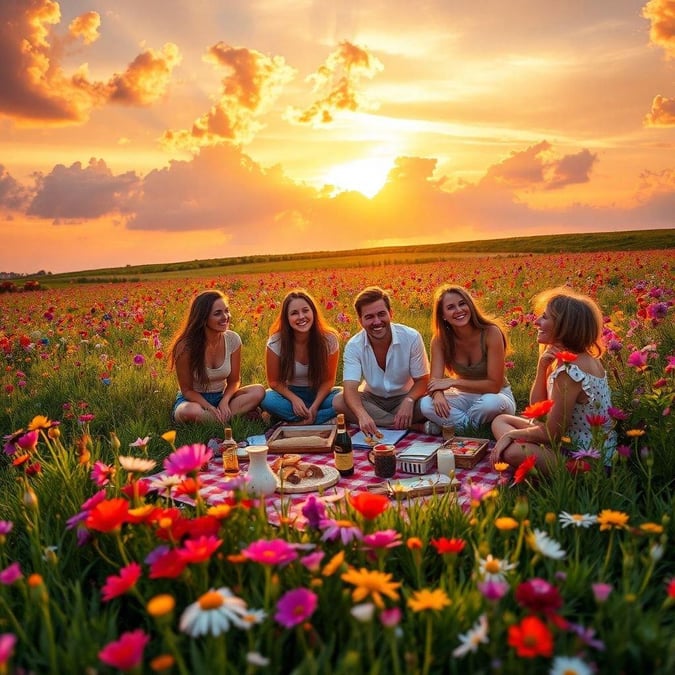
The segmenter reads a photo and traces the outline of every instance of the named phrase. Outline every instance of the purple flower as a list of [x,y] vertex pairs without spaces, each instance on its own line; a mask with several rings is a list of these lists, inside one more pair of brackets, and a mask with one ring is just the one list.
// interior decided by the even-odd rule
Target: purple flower
[[628,414],[624,411],[618,408],[611,406],[609,406],[607,410],[608,413],[611,418],[618,421],[624,421],[628,419]]
[[195,443],[197,444],[182,446],[168,456],[164,461],[164,467],[168,475],[185,475],[196,472],[211,459],[213,453],[203,443]]
[[346,546],[353,541],[361,540],[363,535],[359,527],[351,521],[345,520],[340,520],[326,519],[321,521],[320,527],[323,531],[321,541],[334,541],[338,539]]
[[314,495],[310,495],[301,506],[302,515],[307,519],[309,527],[316,529],[318,529],[322,520],[326,518],[326,505]]
[[588,449],[577,450],[570,453],[571,457],[576,460],[591,459],[598,459],[602,456],[599,450],[592,448]]
[[298,588],[287,592],[281,597],[277,605],[277,611],[275,615],[275,620],[280,624],[289,629],[305,622],[314,612],[318,605],[318,598],[316,594],[310,590],[305,588]]
[[490,602],[497,602],[506,595],[509,589],[509,585],[508,583],[497,578],[489,578],[484,581],[478,582],[477,587],[483,596]]
[[627,458],[631,456],[631,451],[632,453],[631,447],[624,444],[623,444],[616,446],[616,451],[619,456]]
[[137,366],[143,366],[145,363],[145,357],[141,354],[136,354],[133,359],[133,363]]
[[604,651],[606,647],[603,641],[600,640],[595,637],[596,632],[594,628],[590,627],[587,628],[580,624],[575,624],[568,621],[568,625],[573,632],[579,637],[584,644],[600,651]]

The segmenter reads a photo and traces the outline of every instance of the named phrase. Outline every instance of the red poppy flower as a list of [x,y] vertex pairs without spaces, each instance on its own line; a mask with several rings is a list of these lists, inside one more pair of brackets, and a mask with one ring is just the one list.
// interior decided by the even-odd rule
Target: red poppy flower
[[546,399],[532,404],[526,407],[521,416],[531,419],[536,419],[545,416],[553,408],[554,403],[551,399]]
[[508,644],[515,649],[518,656],[525,658],[535,658],[538,656],[551,657],[553,653],[553,635],[548,627],[542,620],[535,616],[528,616],[523,618],[520,623],[510,626],[508,630]]
[[350,503],[362,516],[368,520],[374,519],[385,511],[389,505],[389,501],[387,497],[383,495],[363,492],[350,497]]
[[536,455],[529,455],[517,468],[514,474],[514,478],[513,480],[514,484],[521,483],[534,469],[536,462]]
[[564,363],[574,362],[578,358],[578,354],[568,351],[559,351],[556,355],[557,361]]
[[431,543],[440,555],[447,554],[458,554],[464,550],[466,544],[465,540],[458,538],[449,538],[441,537],[437,539],[431,539]]
[[128,520],[129,503],[126,499],[120,498],[114,498],[97,503],[92,509],[86,519],[86,526],[91,529],[103,532],[108,532],[120,528],[122,524]]

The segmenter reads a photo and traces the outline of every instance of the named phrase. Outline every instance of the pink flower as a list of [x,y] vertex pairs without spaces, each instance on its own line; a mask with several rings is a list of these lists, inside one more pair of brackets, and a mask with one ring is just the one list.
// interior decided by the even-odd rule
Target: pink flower
[[316,594],[310,590],[305,588],[299,588],[288,591],[282,596],[277,604],[277,611],[275,615],[275,620],[286,628],[292,628],[307,621],[317,608],[318,604],[318,598]]
[[380,617],[380,621],[384,627],[389,628],[394,628],[400,624],[402,617],[402,613],[400,607],[394,607],[385,609],[381,612]]
[[197,442],[196,444],[183,446],[179,448],[164,460],[164,467],[168,475],[187,475],[199,471],[202,465],[208,462],[213,455],[212,451],[205,445]]
[[151,638],[141,629],[123,633],[120,638],[116,641],[111,642],[98,652],[99,660],[114,668],[125,671],[131,670],[139,666],[142,662],[144,649]]
[[508,583],[497,578],[489,578],[484,581],[478,582],[477,587],[483,596],[490,602],[497,602],[506,595],[509,589],[509,585]]
[[628,365],[632,366],[638,370],[644,370],[647,366],[647,356],[644,352],[635,350],[629,356],[627,360]]
[[106,485],[110,482],[110,478],[114,475],[115,471],[114,467],[110,466],[99,460],[97,460],[92,468],[91,475],[91,479],[97,486],[102,487]]
[[393,529],[389,529],[370,534],[363,537],[364,548],[372,550],[393,548],[401,545],[401,536],[399,532]]
[[10,585],[14,583],[19,580],[23,576],[21,570],[19,562],[14,562],[4,569],[0,571],[0,584],[5,585]]
[[36,449],[39,436],[39,430],[32,430],[21,436],[16,440],[15,445],[19,448],[27,452],[31,452]]
[[668,373],[675,371],[675,356],[668,356],[666,357],[668,362],[665,368],[665,372]]
[[102,589],[102,598],[105,603],[127,592],[135,585],[141,574],[141,567],[137,562],[133,562],[119,570],[119,575],[112,575],[108,577]]
[[140,354],[136,354],[133,359],[133,363],[137,366],[139,367],[144,365],[145,361],[145,357],[144,356]]
[[242,550],[242,554],[248,559],[266,565],[286,565],[298,557],[297,552],[294,547],[283,539],[274,539],[272,540],[258,540],[253,542],[246,548]]
[[611,406],[606,410],[611,418],[618,421],[624,421],[628,419],[628,414],[621,409]]
[[[9,659],[13,656],[14,648],[17,639],[15,635],[11,633],[0,634],[0,667],[3,667],[7,666]],[[5,672],[9,672],[8,668]]]
[[596,583],[591,585],[594,597],[596,602],[600,604],[605,602],[613,590],[612,584],[602,583]]

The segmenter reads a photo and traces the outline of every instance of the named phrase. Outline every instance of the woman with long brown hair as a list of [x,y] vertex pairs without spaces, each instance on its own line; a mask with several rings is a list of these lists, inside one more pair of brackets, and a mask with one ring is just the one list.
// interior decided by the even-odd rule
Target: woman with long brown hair
[[[422,413],[435,426],[453,425],[458,434],[490,422],[499,414],[515,412],[515,400],[505,373],[506,334],[498,321],[485,315],[471,295],[460,285],[443,285],[435,291],[433,304],[431,352],[431,376],[427,389],[427,395],[420,402]],[[440,434],[440,429],[432,426],[430,430]]]
[[289,292],[284,298],[279,315],[272,324],[266,350],[266,367],[268,387],[261,405],[263,409],[280,420],[298,424],[325,424],[337,414],[331,403],[341,388],[335,386],[339,352],[337,332],[327,324],[312,296],[302,289]]

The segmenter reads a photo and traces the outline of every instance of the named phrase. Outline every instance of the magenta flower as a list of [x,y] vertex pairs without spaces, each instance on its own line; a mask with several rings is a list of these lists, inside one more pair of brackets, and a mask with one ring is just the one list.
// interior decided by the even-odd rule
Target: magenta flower
[[128,671],[138,667],[142,663],[144,649],[151,638],[141,629],[123,633],[117,641],[111,642],[98,652],[98,656],[101,661],[110,666],[119,670]]
[[128,565],[120,569],[119,575],[111,575],[107,578],[102,590],[102,600],[106,602],[125,593],[133,588],[141,575],[141,567],[137,562],[133,562]]
[[179,448],[170,455],[164,461],[164,467],[168,475],[186,475],[197,472],[200,468],[210,460],[213,455],[212,451],[205,445],[197,442],[196,444],[183,446]]
[[0,536],[3,536],[8,534],[12,531],[13,527],[13,523],[12,521],[8,521],[0,520]]
[[26,452],[32,452],[36,449],[39,436],[39,430],[33,430],[24,434],[18,438],[15,442],[15,446],[20,449]]
[[477,587],[481,594],[490,602],[496,603],[505,596],[509,589],[509,585],[508,583],[497,578],[489,578],[483,581],[477,583]]
[[631,456],[632,450],[630,446],[623,444],[616,446],[616,451],[619,456],[627,458]]
[[627,360],[627,364],[639,370],[644,370],[647,366],[647,356],[644,352],[635,350],[629,356]]
[[10,585],[14,583],[19,580],[23,576],[21,570],[19,562],[14,562],[4,569],[0,571],[0,584],[5,585]]
[[628,419],[628,414],[622,410],[615,407],[611,406],[606,410],[611,418],[618,421],[624,421]]
[[363,537],[363,542],[365,550],[372,550],[393,548],[401,545],[401,534],[397,531],[393,529],[389,529],[376,532]]
[[594,597],[596,602],[600,604],[605,602],[613,590],[612,584],[602,583],[596,583],[591,585]]
[[114,475],[115,468],[99,460],[97,460],[91,470],[91,479],[98,487],[103,487],[110,482],[110,478]]
[[310,571],[315,572],[319,570],[321,562],[326,554],[322,551],[315,551],[300,558],[300,562],[304,567]]
[[316,594],[310,590],[305,588],[298,588],[286,592],[280,599],[277,605],[277,611],[275,615],[275,620],[286,628],[292,628],[307,621],[315,611],[318,605],[318,598]]
[[307,520],[309,527],[316,529],[318,529],[322,520],[326,517],[326,505],[314,495],[310,494],[301,507],[302,514]]
[[475,483],[470,480],[462,484],[462,493],[472,502],[481,502],[486,495],[491,492],[493,488],[487,484],[479,483]]
[[139,367],[144,365],[145,363],[145,357],[141,354],[136,354],[133,359],[134,366],[135,365]]
[[515,592],[515,598],[519,605],[533,612],[540,612],[546,615],[552,614],[562,607],[563,601],[557,588],[543,578],[533,578],[518,585]]
[[242,550],[242,554],[248,559],[266,565],[285,565],[296,559],[298,555],[294,547],[283,539],[274,539],[272,540],[258,540],[253,542],[246,548]]
[[[9,659],[12,657],[17,639],[15,635],[11,633],[0,634],[0,666],[7,666]],[[5,671],[9,673],[9,670]]]
[[402,613],[400,607],[394,607],[385,609],[381,612],[379,617],[381,622],[384,627],[389,628],[394,628],[400,624],[402,617]]

